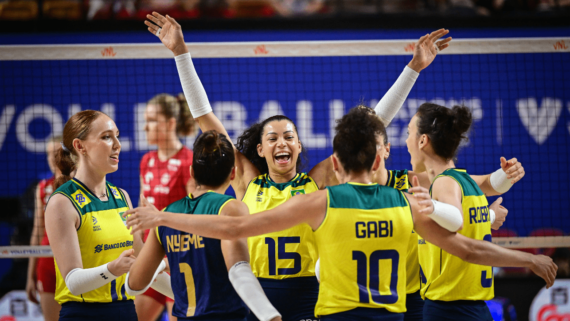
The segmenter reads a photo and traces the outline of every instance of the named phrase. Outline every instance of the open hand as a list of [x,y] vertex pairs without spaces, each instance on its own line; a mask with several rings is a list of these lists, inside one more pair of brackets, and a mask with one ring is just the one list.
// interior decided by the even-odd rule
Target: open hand
[[558,267],[557,266],[550,257],[542,255],[534,255],[532,264],[531,269],[536,275],[544,279],[547,283],[546,288],[550,288],[553,284],[555,280]]
[[520,162],[515,158],[513,158],[507,161],[504,157],[501,157],[500,161],[501,163],[501,167],[506,174],[508,179],[511,179],[511,184],[514,184],[524,177],[525,173],[524,168]]
[[418,72],[426,68],[433,62],[439,51],[441,51],[447,48],[452,39],[453,38],[449,37],[443,40],[437,41],[440,38],[448,34],[449,30],[444,29],[440,29],[420,38],[414,47],[413,60],[407,65],[412,69]]
[[158,219],[161,213],[154,205],[150,204],[142,194],[141,197],[141,206],[127,211],[122,216],[127,219],[126,224],[127,228],[131,228],[131,234],[148,229],[155,228],[158,224]]
[[180,26],[173,18],[168,15],[165,17],[155,11],[152,14],[148,14],[145,23],[148,27],[148,29],[152,34],[157,35],[163,44],[177,56],[188,52],[188,49],[184,41],[183,34]]

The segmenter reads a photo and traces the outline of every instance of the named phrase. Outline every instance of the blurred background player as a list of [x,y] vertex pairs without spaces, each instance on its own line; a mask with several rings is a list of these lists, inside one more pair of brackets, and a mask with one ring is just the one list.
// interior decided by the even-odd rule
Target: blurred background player
[[[165,254],[168,258],[172,280],[172,286],[175,298],[173,313],[180,320],[185,319],[244,321],[249,311],[240,296],[246,301],[254,313],[262,320],[281,320],[279,313],[268,301],[251,269],[244,271],[245,265],[249,266],[249,256],[246,239],[227,241],[205,238],[195,234],[190,234],[162,226],[152,229],[143,250],[128,274],[127,281],[127,292],[135,295],[143,291],[144,286],[152,282],[152,277]],[[225,135],[212,131],[208,131],[199,136],[194,145],[194,162],[192,173],[197,185],[195,191],[186,197],[167,206],[165,210],[179,213],[183,216],[192,215],[249,215],[247,206],[231,197],[224,194],[235,174],[234,166],[235,160],[233,147]]]
[[[144,195],[148,202],[160,209],[164,208],[168,205],[183,198],[194,190],[194,182],[190,174],[190,167],[192,163],[193,153],[181,141],[180,137],[195,134],[197,127],[191,115],[184,95],[180,93],[177,97],[167,94],[159,94],[148,101],[144,116],[146,122],[145,129],[148,144],[158,146],[157,150],[150,151],[143,156],[140,163],[140,194]],[[147,292],[136,297],[135,304],[140,321],[154,321],[160,314],[166,304],[171,321],[176,319],[172,317],[173,300],[159,293],[150,287]],[[145,231],[144,238],[145,242],[150,231]]]
[[[56,163],[61,172],[54,185],[55,191],[48,202],[45,215],[46,229],[56,264],[56,285],[55,300],[62,305],[59,320],[106,320],[137,321],[137,316],[133,301],[134,297],[127,295],[124,288],[125,276],[134,261],[134,248],[139,252],[142,245],[140,234],[130,235],[119,214],[132,207],[128,193],[106,181],[107,174],[117,172],[121,145],[118,138],[119,132],[113,120],[100,111],[86,110],[75,114],[66,123],[63,132],[62,148],[56,153]],[[70,177],[72,170],[76,170],[74,178]]]
[[[30,257],[28,268],[28,277],[26,287],[28,298],[32,302],[41,304],[43,314],[45,321],[53,321],[58,320],[61,307],[54,299],[56,284],[56,280],[55,265],[53,257]],[[55,155],[61,148],[62,136],[53,136],[47,144],[46,149],[47,159],[50,171],[54,174],[50,178],[41,180],[38,184],[36,191],[34,218],[34,224],[30,241],[30,245],[49,245],[49,240],[45,228],[45,223],[44,219],[45,207],[51,195],[55,190],[54,185],[55,180],[62,174],[55,162]],[[39,303],[37,297],[38,293],[40,297]]]
[[[292,120],[284,116],[273,116],[249,128],[239,137],[236,152],[236,177],[231,183],[238,199],[242,199],[249,207],[250,215],[278,206],[295,195],[311,193],[325,187],[331,165],[328,159],[320,163],[308,173],[300,172],[302,166],[300,155],[303,151],[296,126]],[[316,243],[311,229],[305,225],[299,225],[285,231],[249,238],[248,243],[253,271],[258,278],[269,299],[282,315],[284,320],[297,321],[303,319],[311,321],[314,317],[314,309],[317,299],[319,286],[315,276],[314,268],[317,257]],[[157,34],[160,28],[159,38],[174,54],[185,95],[190,100],[189,105],[192,114],[203,131],[214,130],[227,135],[226,130],[211,108],[207,96],[195,71],[179,24],[173,19],[154,12],[145,23],[151,33]],[[436,46],[446,49],[451,38],[435,42],[449,32],[445,28],[421,37],[415,47],[413,58],[394,85],[380,102],[377,107],[384,120],[389,123],[403,103],[415,81],[419,72],[431,64],[437,54]]]

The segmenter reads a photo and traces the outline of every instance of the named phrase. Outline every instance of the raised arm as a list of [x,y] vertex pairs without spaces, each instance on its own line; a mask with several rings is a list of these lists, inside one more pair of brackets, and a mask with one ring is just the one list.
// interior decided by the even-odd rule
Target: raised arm
[[296,196],[273,209],[258,214],[238,217],[228,216],[194,215],[177,215],[172,213],[160,212],[150,207],[141,207],[128,211],[123,215],[128,216],[127,227],[132,228],[132,233],[141,230],[158,226],[166,226],[190,233],[218,239],[232,240],[279,231],[289,228],[302,223],[307,223],[315,230],[322,222],[326,212],[326,191],[322,190],[309,194]]
[[452,37],[450,37],[440,41],[436,41],[449,33],[449,30],[441,29],[421,37],[416,44],[415,42],[413,57],[409,64],[404,69],[404,70],[396,81],[375,107],[376,114],[378,115],[386,127],[387,127],[398,112],[402,106],[413,86],[420,72],[431,64],[437,55],[438,52],[448,47]]
[[[151,15],[147,15],[147,21],[145,21],[149,31],[158,36],[161,41],[167,48],[173,52],[185,97],[190,108],[191,113],[203,132],[213,130],[223,134],[231,141],[231,139],[222,123],[213,112],[211,107],[205,90],[195,70],[187,45],[185,44],[181,27],[173,18],[168,15],[165,17],[154,11]],[[236,149],[236,177],[231,184],[235,191],[238,198],[243,197],[248,183],[260,173],[252,163]]]
[[515,157],[507,161],[503,156],[500,159],[501,168],[491,174],[483,175],[471,175],[471,178],[475,181],[486,196],[490,196],[501,195],[507,192],[513,185],[524,177],[525,173],[524,168],[520,162]]

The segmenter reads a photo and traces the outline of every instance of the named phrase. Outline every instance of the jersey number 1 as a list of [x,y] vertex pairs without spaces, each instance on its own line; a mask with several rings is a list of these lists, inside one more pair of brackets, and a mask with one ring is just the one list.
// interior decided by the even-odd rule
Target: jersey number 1
[[188,307],[186,316],[189,317],[194,316],[196,308],[196,298],[194,278],[193,276],[192,269],[188,263],[179,263],[179,267],[180,271],[184,276],[187,289]]
[[[270,237],[265,237],[265,244],[268,245],[268,253],[269,275],[276,275],[276,270],[279,275],[293,275],[299,273],[301,270],[301,254],[294,252],[286,252],[286,244],[300,244],[300,237],[278,237],[278,251],[277,258],[275,251],[276,247],[275,240]],[[293,268],[282,268],[276,269],[276,258],[281,259],[290,259],[294,260]]]
[[[371,253],[369,263],[366,254],[360,251],[353,251],[352,259],[357,261],[357,283],[359,291],[359,301],[362,303],[369,303],[370,294],[374,302],[380,304],[395,304],[398,300],[397,284],[398,279],[399,253],[395,250],[378,250]],[[380,260],[391,260],[390,293],[389,295],[381,295],[379,290],[380,286],[379,270]],[[369,280],[367,285],[368,278]]]

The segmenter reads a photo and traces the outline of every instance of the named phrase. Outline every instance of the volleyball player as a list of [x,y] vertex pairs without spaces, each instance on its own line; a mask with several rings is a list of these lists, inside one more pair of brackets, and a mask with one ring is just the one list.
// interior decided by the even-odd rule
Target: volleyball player
[[[150,99],[147,104],[144,116],[146,124],[144,128],[147,136],[148,145],[157,145],[158,149],[146,153],[140,161],[140,192],[151,204],[161,209],[172,203],[185,197],[194,190],[194,182],[190,176],[190,167],[192,163],[192,151],[183,145],[180,139],[181,136],[187,136],[195,132],[196,126],[189,111],[184,95],[173,96],[168,94],[159,94]],[[175,320],[172,316],[173,301],[169,298],[149,287],[147,292],[135,298],[135,304],[139,321],[155,321],[166,304],[170,319]],[[146,241],[148,234],[146,230],[142,240]]]
[[[26,287],[28,299],[33,302],[41,304],[42,313],[46,321],[54,321],[58,319],[59,313],[61,307],[54,299],[56,278],[54,261],[52,257],[39,257],[41,258],[30,257],[28,268],[28,277]],[[34,219],[34,225],[30,242],[30,245],[49,245],[49,240],[46,233],[44,220],[45,208],[49,198],[54,191],[54,185],[55,179],[61,175],[61,172],[55,163],[55,154],[61,147],[60,143],[63,138],[60,136],[54,136],[48,142],[46,148],[47,159],[50,170],[54,175],[50,178],[41,180],[38,184],[36,191]],[[36,298],[39,291],[40,303]]]
[[[159,227],[152,230],[142,251],[127,277],[127,291],[135,294],[140,293],[145,286],[150,283],[155,271],[166,253],[169,262],[175,299],[173,314],[179,320],[226,320],[244,321],[248,313],[247,307],[237,294],[241,295],[261,320],[281,320],[279,313],[271,306],[251,270],[244,276],[240,265],[249,261],[249,257],[246,240],[222,241],[190,234],[166,227]],[[224,215],[248,215],[248,210],[246,205],[224,194],[235,174],[234,165],[235,160],[233,146],[224,135],[209,131],[199,136],[194,145],[194,156],[192,172],[197,186],[195,191],[186,197],[167,206],[165,210],[185,214]]]
[[[454,210],[460,212],[464,221],[463,229],[457,233],[473,239],[491,241],[491,216],[485,195],[465,170],[456,168],[454,161],[461,141],[467,138],[466,134],[472,123],[472,116],[469,108],[456,106],[451,109],[431,103],[424,103],[419,107],[418,111],[410,121],[408,128],[409,135],[406,141],[411,158],[412,167],[415,172],[426,172],[431,182],[430,193],[434,200],[451,204]],[[424,321],[439,320],[493,320],[485,301],[494,298],[493,275],[492,267],[483,266],[467,262],[447,252],[445,247],[420,237],[418,250],[422,279],[421,295],[425,299],[424,312]],[[503,171],[499,171],[491,175],[490,180],[496,190],[508,189],[511,183]]]
[[[296,195],[314,192],[327,185],[327,173],[330,169],[330,161],[326,160],[307,173],[297,172],[301,161],[299,156],[303,151],[296,126],[290,119],[284,116],[273,116],[247,129],[238,139],[236,158],[236,177],[231,183],[238,199],[242,199],[248,205],[251,215],[275,207]],[[315,277],[314,267],[317,259],[316,244],[311,229],[306,225],[299,225],[284,231],[248,238],[253,273],[257,276],[269,299],[287,321],[313,320],[314,308],[318,293],[318,283]],[[217,117],[213,114],[205,92],[195,71],[179,25],[170,17],[165,17],[155,12],[147,17],[150,21],[145,22],[153,34],[157,34],[164,45],[174,53],[183,88],[193,116],[203,131],[215,130],[226,135],[226,131]],[[378,111],[384,121],[389,123],[403,103],[415,81],[419,72],[431,64],[437,54],[434,43],[442,50],[446,48],[451,38],[436,42],[436,40],[447,34],[447,30],[442,29],[420,38],[415,47],[414,57],[395,84],[377,106]]]
[[379,168],[380,157],[377,153],[377,139],[384,127],[379,119],[358,108],[354,108],[339,121],[333,144],[334,153],[332,159],[337,178],[342,184],[309,194],[296,197],[273,209],[254,215],[235,217],[217,217],[201,215],[184,216],[171,213],[163,213],[148,207],[129,210],[127,224],[134,231],[155,226],[174,227],[182,231],[222,239],[232,239],[268,233],[289,228],[298,224],[306,224],[313,229],[321,258],[321,279],[319,297],[315,311],[316,316],[324,320],[402,320],[405,309],[406,292],[405,269],[408,243],[412,229],[430,241],[471,263],[498,266],[528,266],[547,281],[547,286],[551,286],[554,281],[556,267],[550,258],[506,249],[481,240],[474,240],[449,230],[459,230],[463,224],[461,215],[452,205],[432,202],[425,188],[415,187],[410,190],[419,193],[413,196],[389,187],[371,183],[371,173]]
[[[56,153],[56,163],[62,175],[54,183],[55,192],[50,198],[46,208],[45,216],[46,230],[55,259],[56,279],[55,300],[62,305],[59,320],[138,320],[133,302],[134,297],[126,294],[124,285],[125,277],[135,258],[133,247],[141,248],[142,244],[140,234],[130,235],[119,214],[132,207],[128,195],[125,191],[106,181],[106,175],[117,170],[121,146],[118,139],[119,132],[114,122],[106,115],[100,111],[86,110],[73,115],[66,123],[63,133],[62,149]],[[72,180],[69,174],[76,168],[76,174]]]

